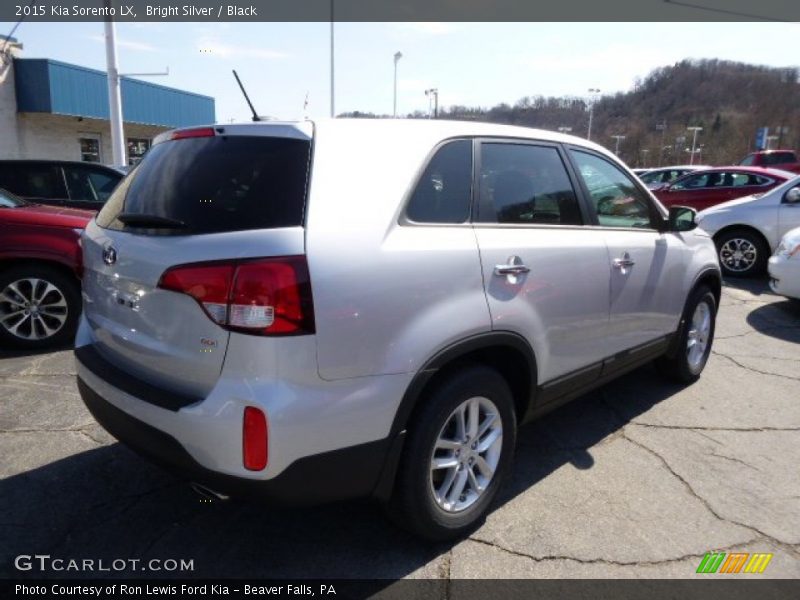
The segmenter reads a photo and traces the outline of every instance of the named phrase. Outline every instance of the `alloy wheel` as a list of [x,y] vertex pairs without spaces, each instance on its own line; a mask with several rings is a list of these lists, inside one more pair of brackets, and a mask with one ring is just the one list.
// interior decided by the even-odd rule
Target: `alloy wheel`
[[492,401],[484,397],[473,397],[460,404],[449,416],[437,437],[430,463],[430,484],[435,502],[444,511],[450,513],[460,512],[472,506],[485,492],[493,478],[501,456],[503,429],[499,411]]
[[9,283],[0,293],[0,325],[13,336],[25,340],[41,340],[54,336],[64,325],[68,316],[67,302],[63,291],[45,279],[33,278],[24,278]]

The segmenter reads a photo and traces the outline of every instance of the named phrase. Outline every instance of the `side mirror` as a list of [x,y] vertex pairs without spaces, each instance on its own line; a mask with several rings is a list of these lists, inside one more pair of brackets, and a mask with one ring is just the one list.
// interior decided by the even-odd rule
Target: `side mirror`
[[669,209],[669,214],[666,225],[666,231],[673,232],[685,232],[693,230],[698,226],[696,220],[697,211],[693,208],[682,206],[671,206]]
[[784,198],[786,203],[796,203],[800,202],[800,187],[794,187],[787,192]]

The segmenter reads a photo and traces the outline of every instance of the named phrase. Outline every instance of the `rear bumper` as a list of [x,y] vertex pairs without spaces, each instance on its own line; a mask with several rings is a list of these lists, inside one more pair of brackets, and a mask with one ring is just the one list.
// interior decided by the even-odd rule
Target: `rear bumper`
[[204,467],[193,458],[176,438],[130,415],[104,399],[79,376],[78,389],[85,404],[99,424],[120,441],[142,456],[180,476],[227,495],[263,497],[282,504],[307,505],[372,495],[382,475],[391,444],[389,438],[298,459],[270,480],[249,479],[225,474]]

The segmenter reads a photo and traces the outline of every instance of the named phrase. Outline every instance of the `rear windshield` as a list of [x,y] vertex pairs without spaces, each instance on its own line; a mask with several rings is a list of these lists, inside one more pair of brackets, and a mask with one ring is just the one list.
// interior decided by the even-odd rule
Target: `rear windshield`
[[[153,146],[142,161],[123,181],[97,216],[97,224],[102,227],[148,234],[178,235],[211,233],[302,225],[311,145],[309,141],[285,138],[232,136],[189,138],[165,142]],[[127,225],[117,218],[122,212],[126,215],[143,215],[182,223],[180,227],[150,228],[129,220]]]
[[762,164],[766,166],[780,164],[795,162],[795,155],[790,152],[775,152],[763,155]]

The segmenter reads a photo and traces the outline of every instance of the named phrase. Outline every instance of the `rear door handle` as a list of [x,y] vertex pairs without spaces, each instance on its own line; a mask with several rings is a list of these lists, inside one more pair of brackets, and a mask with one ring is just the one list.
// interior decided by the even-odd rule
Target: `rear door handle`
[[530,272],[530,268],[523,264],[521,258],[517,256],[512,256],[507,260],[507,264],[496,265],[494,269],[494,274],[499,276],[516,275],[521,275]]
[[622,269],[634,266],[636,262],[630,257],[629,253],[625,252],[621,258],[617,258],[613,260],[613,265],[615,268]]

